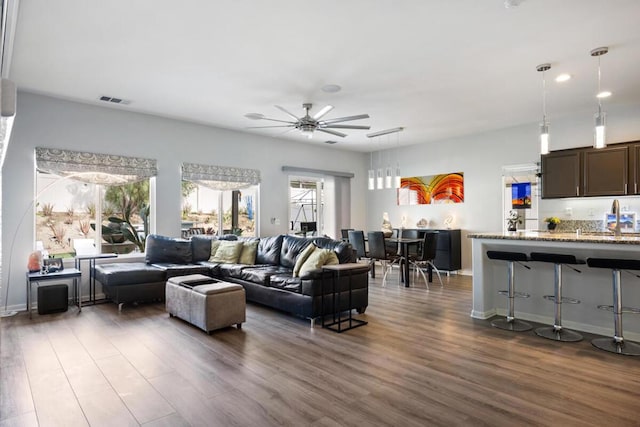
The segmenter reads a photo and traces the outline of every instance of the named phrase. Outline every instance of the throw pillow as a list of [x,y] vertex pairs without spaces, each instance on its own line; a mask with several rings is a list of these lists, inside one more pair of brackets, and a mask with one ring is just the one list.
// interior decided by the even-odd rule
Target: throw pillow
[[309,256],[300,269],[299,274],[300,276],[304,276],[309,271],[321,268],[324,265],[335,265],[340,263],[335,252],[329,249],[317,249]]
[[300,269],[305,262],[311,254],[315,251],[316,247],[312,242],[308,246],[299,253],[294,266],[293,270],[292,277],[298,277]]
[[254,265],[255,263],[256,256],[258,244],[260,242],[256,241],[248,241],[243,242],[242,250],[238,262],[239,264]]
[[214,259],[217,250],[220,244],[220,241],[218,240],[212,240],[211,243],[211,250],[210,255],[209,262],[214,262],[213,257]]
[[230,263],[234,264],[238,262],[243,246],[244,246],[242,241],[220,241],[219,245],[214,256],[210,260],[214,262],[225,263]]

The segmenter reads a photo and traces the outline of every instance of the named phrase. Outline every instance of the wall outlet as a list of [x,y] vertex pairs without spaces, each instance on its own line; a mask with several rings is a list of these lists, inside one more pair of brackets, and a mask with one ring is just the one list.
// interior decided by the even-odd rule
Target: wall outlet
[[568,207],[566,208],[565,209],[565,215],[568,217],[572,217],[572,208]]

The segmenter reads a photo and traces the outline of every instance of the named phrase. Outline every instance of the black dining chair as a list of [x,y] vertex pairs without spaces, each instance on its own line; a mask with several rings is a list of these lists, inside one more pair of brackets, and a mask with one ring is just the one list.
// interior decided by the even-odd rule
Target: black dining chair
[[348,236],[348,241],[352,246],[356,253],[357,260],[364,259],[369,259],[369,263],[371,267],[371,277],[375,279],[375,267],[366,249],[364,234],[363,230],[348,230],[347,234]]
[[346,241],[345,242],[349,241],[349,239],[348,232],[353,230],[355,230],[350,228],[348,229],[341,229],[341,237],[342,241]]
[[372,262],[380,261],[383,269],[383,275],[382,286],[386,286],[386,277],[392,266],[392,264],[398,262],[399,257],[395,252],[389,253],[385,244],[384,234],[380,231],[368,232],[369,256]]
[[436,254],[438,231],[428,231],[424,233],[424,239],[421,245],[418,256],[414,258],[410,258],[416,269],[422,276],[424,279],[428,290],[429,286],[427,278],[424,273],[423,268],[430,268],[435,271],[442,286],[444,285],[438,268],[434,265],[434,261]]

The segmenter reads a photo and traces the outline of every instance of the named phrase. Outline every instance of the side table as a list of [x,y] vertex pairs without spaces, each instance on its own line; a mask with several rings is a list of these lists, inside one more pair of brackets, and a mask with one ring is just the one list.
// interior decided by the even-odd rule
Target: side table
[[73,280],[73,301],[78,307],[81,313],[81,303],[78,280],[81,276],[81,270],[74,268],[67,269],[43,274],[40,272],[27,272],[26,275],[27,303],[27,309],[29,313],[29,317],[32,318],[32,284],[35,283],[38,287],[40,282],[52,280]]
[[95,267],[96,259],[101,259],[116,258],[118,255],[115,253],[94,253],[90,254],[76,255],[75,260],[75,269],[81,270],[82,261],[87,260],[89,261],[89,303],[93,305],[96,304],[95,294],[96,290]]
[[[350,308],[352,303],[352,274],[355,272],[361,272],[364,268],[369,269],[369,266],[365,266],[357,263],[340,264],[323,266],[323,271],[331,272],[332,282],[332,320],[329,324],[325,322],[325,315],[324,304],[325,296],[323,292],[321,302],[322,327],[340,333],[357,327],[366,325],[369,322],[359,319],[352,318],[352,309]],[[341,309],[341,293],[338,285],[341,277],[348,277],[348,316],[343,319]],[[348,325],[342,325],[348,322]]]

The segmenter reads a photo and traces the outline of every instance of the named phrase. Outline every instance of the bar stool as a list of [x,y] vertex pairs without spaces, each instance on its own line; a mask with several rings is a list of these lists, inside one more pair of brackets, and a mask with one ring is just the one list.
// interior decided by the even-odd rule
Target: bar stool
[[581,271],[571,266],[572,265],[585,264],[585,261],[576,259],[573,255],[533,252],[529,255],[532,261],[545,262],[554,264],[555,279],[554,282],[554,295],[546,295],[542,298],[555,302],[555,316],[553,326],[537,328],[534,332],[539,336],[557,341],[568,342],[575,342],[580,341],[584,338],[578,333],[570,330],[564,329],[561,322],[562,304],[580,304],[579,300],[562,296],[562,266],[565,265],[577,272],[581,274]]
[[497,328],[513,331],[527,331],[532,329],[531,325],[514,317],[514,298],[530,298],[529,294],[519,292],[515,292],[515,284],[514,263],[518,263],[527,269],[531,268],[521,262],[529,261],[528,256],[524,253],[500,251],[487,251],[487,257],[490,259],[508,261],[508,290],[497,292],[508,297],[508,312],[506,318],[492,321],[491,325]]
[[640,356],[640,345],[632,342],[625,341],[623,337],[622,316],[623,312],[640,314],[640,308],[622,307],[621,284],[621,270],[640,270],[640,260],[624,259],[594,258],[588,258],[587,261],[588,266],[594,268],[604,268],[611,269],[613,278],[613,305],[599,305],[598,308],[614,312],[614,336],[611,338],[599,338],[592,340],[592,345],[602,350],[616,353],[626,355]]

